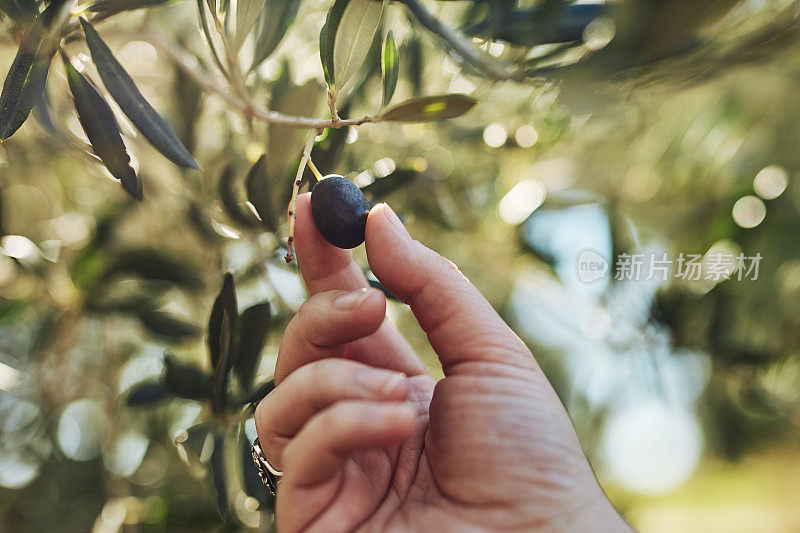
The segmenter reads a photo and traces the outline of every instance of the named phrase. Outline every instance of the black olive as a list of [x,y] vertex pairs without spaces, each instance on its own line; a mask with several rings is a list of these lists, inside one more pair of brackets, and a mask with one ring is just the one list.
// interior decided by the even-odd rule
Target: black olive
[[358,187],[347,179],[339,175],[328,175],[313,186],[311,197],[311,211],[314,222],[321,235],[331,244],[337,247],[345,249],[353,248],[364,242],[367,217],[369,212],[369,206],[366,199]]

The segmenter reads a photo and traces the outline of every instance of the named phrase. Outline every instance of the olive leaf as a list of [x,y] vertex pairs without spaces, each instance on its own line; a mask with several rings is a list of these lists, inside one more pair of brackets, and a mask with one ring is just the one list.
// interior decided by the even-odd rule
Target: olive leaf
[[36,27],[32,27],[29,34],[21,43],[4,83],[0,100],[0,141],[4,141],[14,134],[25,121],[34,107],[40,100],[45,87],[50,63],[55,50],[46,43],[47,37]]
[[265,8],[262,12],[257,23],[256,37],[254,48],[254,58],[250,70],[254,69],[270,56],[277,47],[294,21],[300,5],[300,0],[266,0]]
[[73,97],[79,120],[91,144],[94,151],[112,175],[120,181],[124,190],[138,200],[142,200],[142,190],[141,183],[130,164],[130,159],[122,139],[112,111],[108,105],[93,86],[73,67],[66,56],[62,55],[67,74],[68,83]]
[[342,89],[365,59],[381,20],[385,1],[363,0],[336,0],[330,9],[320,35],[320,54],[326,81],[334,94]]
[[217,67],[222,72],[226,72],[221,61],[210,27],[207,13],[206,15],[207,4],[212,14],[215,12],[215,6],[213,2],[204,2],[204,0],[197,0],[197,4],[199,19],[200,17],[201,28],[213,60]]
[[144,98],[131,78],[90,23],[84,19],[80,18],[88,46],[99,74],[106,88],[124,113],[155,148],[177,165],[199,170],[198,164],[167,123]]
[[242,312],[240,319],[239,336],[234,364],[234,369],[244,390],[249,390],[258,363],[268,334],[270,317],[270,304],[266,302],[250,307]]
[[198,335],[200,331],[195,325],[185,321],[164,311],[144,310],[138,313],[138,317],[141,324],[153,335],[167,341],[180,342]]
[[136,385],[127,393],[126,404],[131,407],[142,406],[148,406],[163,401],[169,397],[168,391],[165,385],[159,381],[148,381]]
[[164,365],[164,374],[163,378],[164,384],[170,393],[181,398],[197,400],[204,400],[210,398],[211,394],[211,385],[210,376],[201,370],[192,366],[182,364],[169,354],[165,354]]
[[255,208],[262,222],[266,227],[270,228],[274,227],[273,210],[271,206],[271,202],[266,171],[266,155],[262,154],[256,162],[251,166],[245,179],[245,187],[248,200]]
[[171,0],[97,0],[90,5],[87,9],[89,12],[102,14],[104,16],[108,16],[126,11],[130,11],[142,8],[160,5],[166,3]]
[[[238,317],[234,283],[233,276],[228,272],[224,278],[222,287],[213,304],[208,325],[208,336],[207,340],[211,365],[215,370],[219,365],[224,352],[231,352],[230,345],[232,337],[231,331]],[[221,343],[224,339],[227,343]]]
[[610,8],[606,3],[594,3],[570,4],[560,3],[553,7],[547,7],[515,10],[511,9],[496,13],[484,20],[463,30],[464,34],[468,36],[503,40],[511,44],[528,47],[537,45],[581,41],[587,26],[594,20],[607,14]]
[[395,122],[421,122],[453,118],[463,115],[471,109],[477,102],[474,98],[463,94],[445,94],[408,100],[391,107],[380,115],[381,120]]
[[388,105],[395,91],[397,83],[399,70],[399,60],[397,47],[391,29],[385,40],[381,57],[381,67],[383,87],[383,93],[382,108]]
[[217,493],[217,500],[218,510],[223,520],[227,521],[229,515],[228,510],[228,498],[226,484],[224,453],[224,437],[218,434],[214,436],[214,447],[211,455],[210,462],[211,471],[215,488]]
[[238,50],[244,42],[248,35],[255,25],[261,13],[265,12],[265,8],[267,4],[266,0],[238,0],[236,7],[236,25],[233,43],[234,48]]

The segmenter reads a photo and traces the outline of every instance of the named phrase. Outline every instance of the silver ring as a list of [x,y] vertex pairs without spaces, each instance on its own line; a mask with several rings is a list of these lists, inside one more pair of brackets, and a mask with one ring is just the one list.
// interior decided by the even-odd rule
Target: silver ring
[[278,470],[271,465],[266,458],[260,445],[258,437],[256,438],[251,446],[252,457],[258,472],[260,478],[270,493],[274,496],[276,495],[278,484],[283,475],[282,471]]

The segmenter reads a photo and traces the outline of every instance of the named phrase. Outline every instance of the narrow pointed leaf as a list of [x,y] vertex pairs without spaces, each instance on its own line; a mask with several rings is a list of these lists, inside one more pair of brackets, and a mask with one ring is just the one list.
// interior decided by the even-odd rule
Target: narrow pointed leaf
[[274,379],[272,379],[257,386],[240,400],[238,404],[245,406],[251,404],[257,404],[268,394],[275,388]]
[[463,115],[471,109],[477,102],[474,98],[463,94],[443,94],[445,95],[432,96],[409,100],[396,105],[385,111],[381,116],[382,120],[396,122],[421,122],[453,118]]
[[[224,278],[222,287],[214,302],[209,320],[208,329],[208,344],[210,359],[212,367],[216,370],[220,363],[222,352],[222,343],[223,337],[227,337],[228,344],[232,338],[231,330],[237,319],[237,307],[234,283],[232,275],[229,272]],[[230,345],[226,344],[225,348],[228,352]],[[227,316],[227,323],[224,322],[224,316]]]
[[205,400],[211,397],[211,383],[210,376],[201,370],[195,367],[183,364],[167,353],[164,362],[164,384],[169,392],[181,398],[199,400]]
[[28,117],[33,108],[41,98],[45,87],[50,63],[54,52],[53,48],[45,50],[45,36],[36,28],[31,28],[31,33],[22,42],[5,80],[0,98],[0,141],[6,140],[18,130]]
[[233,41],[235,49],[239,49],[257,22],[260,14],[264,12],[267,3],[266,0],[238,0],[236,10],[236,24],[235,37]]
[[149,381],[135,385],[127,394],[126,403],[129,407],[149,406],[169,398],[169,394],[165,385],[159,381]]
[[224,439],[222,435],[215,435],[214,442],[214,448],[211,456],[210,463],[211,471],[217,496],[217,502],[219,513],[223,520],[227,521],[229,516],[227,487],[224,460]]
[[274,227],[274,215],[271,203],[270,190],[266,172],[267,163],[265,154],[262,154],[249,170],[245,180],[246,193],[248,200],[255,208],[263,224],[270,229]]
[[[337,0],[336,4],[342,2],[346,4],[335,28],[329,28],[328,38],[332,40],[332,54],[333,78],[336,84],[337,90],[341,90],[355,73],[366,57],[381,20],[384,2],[371,0]],[[331,46],[330,41],[327,46]]]
[[95,153],[102,161],[111,174],[121,182],[123,189],[136,199],[141,200],[142,194],[141,183],[130,164],[130,158],[125,147],[112,111],[108,105],[93,86],[72,65],[64,55],[63,59],[67,73],[68,81],[80,122],[90,142]]
[[383,95],[382,106],[384,107],[388,105],[395,91],[398,78],[399,68],[399,63],[398,52],[392,31],[390,29],[384,43],[381,66],[383,85]]
[[138,312],[138,317],[141,323],[147,330],[151,334],[166,341],[173,342],[181,342],[196,336],[201,332],[196,326],[169,313],[162,311],[146,310]]
[[320,57],[325,80],[330,89],[335,92],[335,84],[333,62],[333,49],[335,33],[345,8],[350,0],[336,0],[328,11],[325,23],[321,29],[319,40]]
[[239,338],[234,366],[234,370],[238,377],[243,389],[248,390],[252,383],[253,376],[258,364],[268,334],[270,315],[270,308],[269,303],[261,303],[253,306],[245,310],[240,317]]
[[88,11],[101,14],[107,16],[126,11],[136,10],[142,8],[151,7],[166,3],[171,0],[97,0],[88,7]]
[[143,97],[132,79],[113,55],[109,48],[89,22],[82,18],[80,20],[94,62],[106,88],[124,113],[156,149],[177,165],[195,169],[200,169],[197,163],[168,124]]
[[250,70],[254,69],[270,56],[277,47],[294,21],[300,5],[300,0],[267,0],[258,23],[255,43],[254,58]]

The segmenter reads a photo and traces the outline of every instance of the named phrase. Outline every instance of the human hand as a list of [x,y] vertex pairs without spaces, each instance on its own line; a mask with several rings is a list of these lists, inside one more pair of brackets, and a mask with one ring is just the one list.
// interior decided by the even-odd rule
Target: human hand
[[322,239],[311,220],[308,194],[298,198],[295,238],[300,269],[311,295],[285,330],[275,371],[275,389],[257,406],[256,426],[263,451],[271,464],[284,472],[276,500],[276,520],[280,531],[433,530],[631,531],[600,489],[566,411],[528,349],[454,265],[410,237],[399,219],[385,203],[373,208],[367,221],[366,248],[371,269],[385,287],[411,308],[442,363],[445,378],[435,383],[407,342],[385,317],[386,300],[381,292],[370,288],[348,251],[334,248]]

